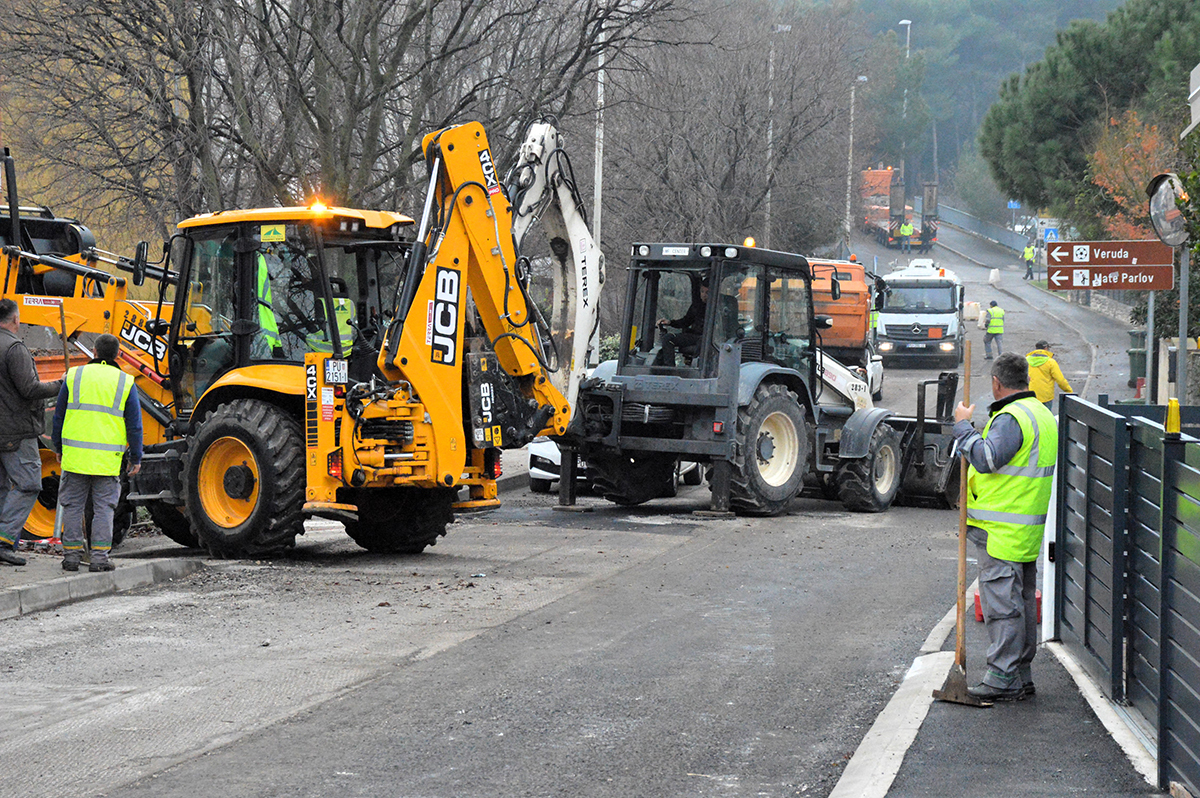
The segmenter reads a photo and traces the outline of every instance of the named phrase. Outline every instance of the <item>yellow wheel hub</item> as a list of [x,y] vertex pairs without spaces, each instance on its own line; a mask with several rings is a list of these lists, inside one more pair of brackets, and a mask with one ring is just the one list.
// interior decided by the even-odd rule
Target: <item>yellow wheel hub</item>
[[254,454],[243,440],[228,436],[216,440],[204,451],[198,470],[198,493],[204,513],[214,524],[227,529],[236,528],[248,520],[257,505],[260,486],[260,470]]
[[[42,500],[47,497],[43,494],[39,496],[24,526],[24,535],[44,539],[52,537],[55,529],[56,519],[56,508],[52,506],[47,507]],[[59,478],[61,474],[61,468],[54,453],[47,449],[39,449],[41,460],[41,477],[44,485],[47,478]]]

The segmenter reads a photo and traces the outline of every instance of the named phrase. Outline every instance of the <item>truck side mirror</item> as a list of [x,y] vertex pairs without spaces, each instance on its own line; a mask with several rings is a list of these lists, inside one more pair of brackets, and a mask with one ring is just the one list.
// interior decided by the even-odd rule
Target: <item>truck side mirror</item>
[[830,291],[832,299],[835,301],[839,300],[841,296],[841,292],[840,283],[835,276],[831,276],[830,281]]
[[830,329],[833,325],[833,317],[826,315],[817,315],[814,319],[814,327],[817,329]]
[[135,255],[132,266],[132,281],[135,286],[142,286],[145,280],[148,257],[148,242],[143,241],[136,244]]

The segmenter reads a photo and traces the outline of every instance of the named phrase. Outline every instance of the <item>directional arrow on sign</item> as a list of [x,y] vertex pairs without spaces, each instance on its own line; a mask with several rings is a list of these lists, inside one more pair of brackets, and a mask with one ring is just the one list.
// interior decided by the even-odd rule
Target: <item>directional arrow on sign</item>
[[1070,241],[1049,243],[1047,249],[1047,260],[1050,265],[1105,266],[1169,266],[1173,264],[1174,249],[1158,241]]
[[1064,282],[1068,280],[1067,274],[1062,272],[1057,272],[1049,278],[1056,286],[1060,286]]

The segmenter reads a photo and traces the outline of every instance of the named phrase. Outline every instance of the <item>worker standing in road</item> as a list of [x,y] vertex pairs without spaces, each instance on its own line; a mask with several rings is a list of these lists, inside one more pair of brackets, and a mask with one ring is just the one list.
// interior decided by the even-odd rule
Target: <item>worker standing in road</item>
[[1048,509],[1058,445],[1057,425],[1052,415],[1028,388],[1028,362],[1014,353],[998,356],[991,370],[993,401],[989,409],[990,418],[981,435],[970,423],[975,406],[957,405],[954,431],[960,450],[968,460],[967,536],[978,548],[980,601],[989,641],[986,671],[979,685],[969,688],[970,694],[987,701],[1017,701],[1035,693],[1031,667],[1037,644],[1036,571]]
[[94,359],[88,364],[70,369],[64,377],[53,420],[52,444],[59,453],[63,471],[58,494],[62,513],[63,571],[77,571],[82,557],[85,509],[90,496],[93,506],[90,572],[114,570],[108,558],[112,543],[114,514],[121,490],[119,477],[123,457],[128,445],[130,476],[140,472],[143,444],[140,404],[133,377],[121,370],[116,363],[120,341],[114,336],[105,333],[96,340]]
[[984,338],[985,360],[992,360],[991,343],[995,342],[997,356],[1003,354],[1002,343],[1004,331],[1004,310],[998,306],[996,301],[992,300],[986,312],[986,325]]
[[1041,340],[1036,343],[1035,349],[1025,356],[1029,366],[1029,377],[1030,389],[1034,391],[1037,399],[1053,412],[1053,402],[1055,394],[1055,385],[1065,393],[1073,393],[1073,389],[1065,377],[1055,359],[1047,341]]
[[1031,241],[1024,249],[1023,255],[1026,268],[1026,272],[1023,279],[1029,280],[1033,280],[1035,277],[1034,271],[1035,249]]
[[62,381],[44,382],[39,380],[33,357],[18,335],[20,328],[19,307],[12,299],[0,299],[0,412],[5,420],[0,435],[0,563],[22,567],[27,561],[16,554],[21,532],[41,490],[41,460],[38,450],[37,439],[43,428],[43,400],[58,393]]
[[905,218],[899,229],[901,246],[903,253],[911,253],[911,238],[914,231],[914,227],[909,219]]

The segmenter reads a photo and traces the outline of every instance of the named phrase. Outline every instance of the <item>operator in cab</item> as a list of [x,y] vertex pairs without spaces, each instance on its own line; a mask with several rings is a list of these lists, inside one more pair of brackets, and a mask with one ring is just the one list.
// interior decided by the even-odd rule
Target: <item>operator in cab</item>
[[679,332],[666,334],[659,354],[654,365],[674,366],[676,349],[682,354],[688,357],[694,357],[698,354],[703,332],[705,317],[709,295],[709,283],[707,279],[703,279],[700,284],[698,298],[692,302],[684,316],[674,320],[662,319],[658,321],[659,326],[678,328]]

